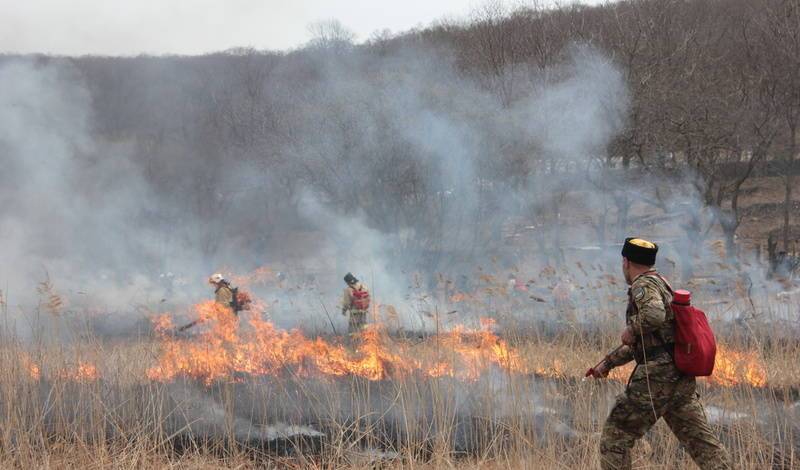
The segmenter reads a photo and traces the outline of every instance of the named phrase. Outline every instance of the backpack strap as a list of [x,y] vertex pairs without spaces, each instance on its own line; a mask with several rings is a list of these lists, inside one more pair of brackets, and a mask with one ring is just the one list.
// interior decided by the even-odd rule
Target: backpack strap
[[[662,344],[658,347],[665,349],[674,362],[675,359],[674,354],[674,343],[667,343],[660,331],[657,330],[653,332],[654,337]],[[654,277],[662,281],[671,295],[674,295],[674,291],[670,283],[666,279],[665,277],[655,270],[650,270],[642,275]],[[668,308],[671,312],[671,306],[666,302],[664,303],[665,312]],[[673,331],[675,327],[674,324],[674,311],[673,314]],[[667,300],[662,298],[662,301]]]
[[652,270],[647,272],[646,272],[642,275],[655,277],[661,280],[665,285],[670,293],[670,294],[674,294],[674,291],[671,285],[666,279],[666,278],[657,271],[656,270]]

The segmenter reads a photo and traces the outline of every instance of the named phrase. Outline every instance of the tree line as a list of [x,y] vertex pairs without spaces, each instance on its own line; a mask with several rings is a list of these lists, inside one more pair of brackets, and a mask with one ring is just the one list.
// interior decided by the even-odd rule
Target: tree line
[[[236,238],[249,249],[262,249],[281,235],[276,230],[307,225],[301,206],[309,187],[323,204],[346,216],[363,217],[367,225],[385,233],[412,229],[413,234],[396,240],[430,254],[458,239],[479,247],[498,242],[498,229],[511,214],[551,226],[541,248],[551,248],[563,240],[563,207],[575,187],[588,188],[605,202],[590,218],[594,235],[617,239],[633,225],[630,208],[643,189],[632,190],[621,175],[635,172],[669,185],[672,177],[693,188],[703,205],[688,210],[682,228],[695,249],[715,227],[724,234],[729,256],[736,257],[736,234],[746,214],[739,205],[746,181],[767,166],[782,179],[781,244],[788,251],[792,237],[793,197],[800,128],[800,0],[632,0],[592,6],[506,8],[502,3],[486,3],[464,21],[447,21],[399,34],[380,32],[360,43],[337,21],[314,25],[314,40],[296,50],[280,52],[244,48],[200,56],[33,58],[38,62],[68,61],[80,74],[92,97],[93,133],[109,145],[131,146],[139,169],[173,213],[154,213],[153,217],[229,221],[230,235],[208,234],[203,250],[214,253],[226,239]],[[604,147],[572,161],[549,153],[509,129],[515,125],[504,112],[559,78],[558,66],[577,44],[601,51],[623,76],[629,100],[623,129]],[[476,127],[491,114],[491,129],[473,147],[488,156],[475,159],[474,173],[461,174],[459,161],[426,158],[426,143],[414,142],[408,131],[415,123],[399,122],[403,90],[414,90],[413,99],[426,100],[426,107],[450,115],[458,113]],[[671,212],[668,190],[654,184],[644,199],[655,211]],[[465,81],[496,101],[499,108],[488,111],[459,91]],[[583,174],[581,185],[554,183],[553,175]],[[524,201],[533,184],[540,199],[534,204]],[[438,74],[442,56],[454,73]],[[358,82],[330,70],[351,69]],[[230,173],[250,176],[230,181]]]

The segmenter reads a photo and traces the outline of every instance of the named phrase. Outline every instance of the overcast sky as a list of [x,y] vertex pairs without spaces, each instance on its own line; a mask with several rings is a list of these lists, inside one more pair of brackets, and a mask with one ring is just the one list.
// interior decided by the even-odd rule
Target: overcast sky
[[[106,55],[166,54],[198,54],[242,46],[251,46],[261,49],[289,49],[305,43],[310,37],[308,26],[317,21],[337,19],[356,34],[358,42],[368,39],[374,31],[386,29],[396,32],[427,25],[442,18],[462,19],[484,2],[472,0],[0,0],[0,52],[33,53],[49,53],[65,55],[99,54]],[[602,0],[581,0],[581,3],[599,4]]]

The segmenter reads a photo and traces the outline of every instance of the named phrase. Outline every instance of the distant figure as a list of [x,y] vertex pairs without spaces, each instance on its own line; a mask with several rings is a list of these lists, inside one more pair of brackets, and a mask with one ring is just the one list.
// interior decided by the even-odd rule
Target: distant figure
[[509,275],[507,286],[507,290],[510,296],[527,294],[528,290],[527,284],[522,281],[522,279],[518,278],[516,274],[512,272]]
[[624,393],[618,396],[603,428],[600,443],[601,468],[606,469],[631,469],[632,465],[630,452],[635,443],[662,417],[697,465],[703,469],[731,469],[731,464],[726,451],[710,427],[696,391],[696,378],[682,374],[674,363],[675,319],[671,309],[672,289],[663,276],[653,269],[658,248],[654,243],[636,238],[627,238],[622,249],[622,268],[625,280],[629,286],[625,328],[621,337],[621,346],[607,355],[599,366],[588,371],[596,378],[605,377],[611,369],[635,360],[637,364],[630,377]]
[[572,307],[571,302],[574,287],[570,279],[562,276],[553,288],[552,291],[554,299],[554,302],[557,308],[568,308]]
[[220,272],[210,275],[209,282],[215,289],[215,301],[220,305],[231,308],[233,307],[234,297],[233,291],[228,282]]
[[507,283],[507,289],[510,295],[511,294],[512,294],[515,289],[517,283],[515,274],[513,272],[509,274]]
[[553,300],[555,309],[553,313],[557,316],[557,320],[569,324],[574,324],[577,320],[574,299],[574,286],[570,278],[563,276],[558,281],[552,289]]
[[347,273],[344,280],[347,285],[344,291],[342,305],[342,315],[346,316],[349,312],[348,332],[352,334],[360,331],[366,324],[366,318],[370,303],[370,295],[368,290],[352,273]]
[[209,279],[209,283],[215,287],[215,302],[220,305],[231,309],[236,316],[243,310],[250,310],[252,301],[251,297],[247,292],[241,291],[236,287],[232,287],[228,281],[219,273],[215,273]]

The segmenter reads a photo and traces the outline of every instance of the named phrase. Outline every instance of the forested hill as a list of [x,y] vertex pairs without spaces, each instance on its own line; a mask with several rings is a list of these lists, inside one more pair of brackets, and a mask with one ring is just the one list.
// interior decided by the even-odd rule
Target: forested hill
[[[279,52],[244,48],[200,56],[77,57],[69,58],[3,56],[2,64],[31,59],[37,68],[59,63],[58,81],[79,81],[91,109],[91,135],[103,144],[81,152],[88,162],[101,157],[98,147],[130,152],[130,163],[172,212],[149,208],[151,216],[167,220],[188,214],[199,220],[229,220],[231,229],[248,228],[264,243],[276,227],[306,226],[310,216],[297,208],[310,191],[315,201],[339,215],[363,217],[365,225],[383,232],[411,229],[418,244],[440,247],[470,231],[472,242],[482,243],[482,232],[469,228],[477,221],[498,227],[510,215],[560,222],[558,206],[576,185],[566,187],[550,176],[567,171],[585,173],[584,185],[605,208],[586,235],[616,236],[631,227],[627,209],[637,194],[655,187],[650,183],[629,189],[604,170],[633,168],[658,177],[662,169],[680,165],[701,206],[712,209],[692,230],[704,224],[721,228],[732,242],[742,217],[737,202],[742,186],[766,160],[788,194],[792,189],[794,171],[780,171],[781,163],[793,167],[800,139],[800,2],[793,0],[643,0],[615,2],[604,6],[508,10],[494,3],[476,9],[468,21],[440,23],[400,34],[379,33],[357,44],[346,28],[334,21],[318,27],[313,40],[296,50]],[[789,193],[783,216],[787,238],[792,221]],[[563,112],[570,115],[556,130],[546,127]],[[664,209],[663,193],[656,191],[654,207]],[[206,250],[214,252],[219,243],[207,239]],[[597,106],[581,107],[602,93]],[[729,162],[736,171],[720,171]],[[561,231],[549,234],[557,244]]]

